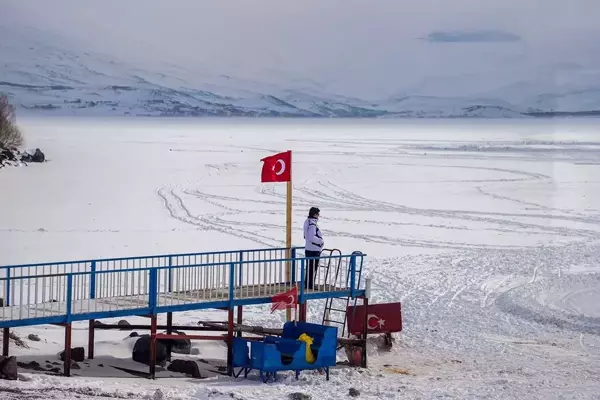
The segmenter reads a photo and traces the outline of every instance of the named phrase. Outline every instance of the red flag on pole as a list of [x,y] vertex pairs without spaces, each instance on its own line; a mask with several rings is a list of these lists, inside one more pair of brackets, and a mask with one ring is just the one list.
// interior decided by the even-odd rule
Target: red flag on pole
[[287,182],[291,181],[291,172],[292,162],[291,151],[286,151],[288,152],[279,153],[262,159],[263,164],[261,178],[261,182]]
[[287,292],[281,293],[271,297],[272,305],[272,309],[271,313],[277,310],[283,310],[289,308],[294,308],[298,301],[298,290],[296,286]]

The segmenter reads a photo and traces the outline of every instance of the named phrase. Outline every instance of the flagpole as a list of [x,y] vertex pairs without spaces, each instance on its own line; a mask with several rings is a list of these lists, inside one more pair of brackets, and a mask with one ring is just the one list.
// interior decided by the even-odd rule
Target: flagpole
[[[287,247],[286,256],[287,260],[286,265],[286,273],[287,281],[291,283],[292,276],[291,271],[291,262],[292,232],[292,183],[291,178],[287,183],[286,208],[286,249]],[[288,307],[286,310],[286,321],[291,321],[291,311]],[[295,281],[293,284],[295,285]]]

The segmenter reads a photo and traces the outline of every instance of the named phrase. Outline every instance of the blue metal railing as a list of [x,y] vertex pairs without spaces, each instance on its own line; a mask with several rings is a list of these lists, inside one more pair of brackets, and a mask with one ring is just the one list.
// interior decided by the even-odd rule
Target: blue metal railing
[[[350,255],[320,257],[325,262],[334,260],[342,271],[338,274],[327,276],[324,270],[321,277],[317,272],[317,291],[308,292],[304,290],[307,262],[305,257],[298,257],[296,249],[291,249],[292,258],[276,256],[290,249],[278,249],[246,250],[227,252],[185,254],[189,262],[194,261],[194,255],[228,254],[236,257],[217,257],[217,262],[190,263],[182,265],[172,261],[183,255],[131,257],[126,260],[140,260],[159,257],[164,258],[162,265],[146,267],[139,263],[133,268],[97,269],[98,264],[104,260],[90,260],[90,270],[62,273],[14,275],[15,268],[29,268],[42,265],[33,265],[4,267],[7,276],[0,277],[0,298],[5,299],[4,307],[0,307],[0,327],[50,323],[63,323],[78,320],[105,318],[115,316],[155,314],[160,312],[179,311],[207,308],[224,308],[242,304],[256,304],[269,302],[271,296],[288,290],[297,285],[299,289],[301,303],[307,299],[337,296],[358,296],[361,290],[353,279],[348,282],[347,276],[355,276],[358,257],[362,266],[364,254],[356,252]],[[291,280],[285,269],[291,265]],[[269,254],[275,254],[275,258],[265,258]],[[48,263],[43,266],[65,263]],[[109,259],[119,261],[124,259]]]

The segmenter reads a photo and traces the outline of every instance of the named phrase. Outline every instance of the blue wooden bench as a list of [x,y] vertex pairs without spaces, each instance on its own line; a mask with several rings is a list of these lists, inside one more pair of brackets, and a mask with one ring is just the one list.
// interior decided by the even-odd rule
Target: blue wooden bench
[[[329,366],[336,366],[337,328],[323,325],[292,321],[284,324],[282,337],[267,336],[261,341],[257,341],[240,338],[234,338],[232,363],[234,368],[241,368],[235,377],[238,377],[243,370],[245,378],[252,369],[258,370],[262,381],[266,382],[271,375],[276,380],[278,371],[291,370],[295,371],[297,379],[301,370],[325,369],[326,379],[329,380]],[[313,364],[306,361],[306,343],[297,339],[304,333],[313,338],[313,343],[310,348],[316,358]]]

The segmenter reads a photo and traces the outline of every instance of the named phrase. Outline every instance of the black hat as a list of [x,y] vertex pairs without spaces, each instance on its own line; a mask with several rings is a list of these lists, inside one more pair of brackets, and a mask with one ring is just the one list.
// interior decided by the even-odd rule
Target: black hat
[[320,209],[316,207],[311,207],[309,213],[309,217],[311,217],[315,215],[316,214],[320,214]]

